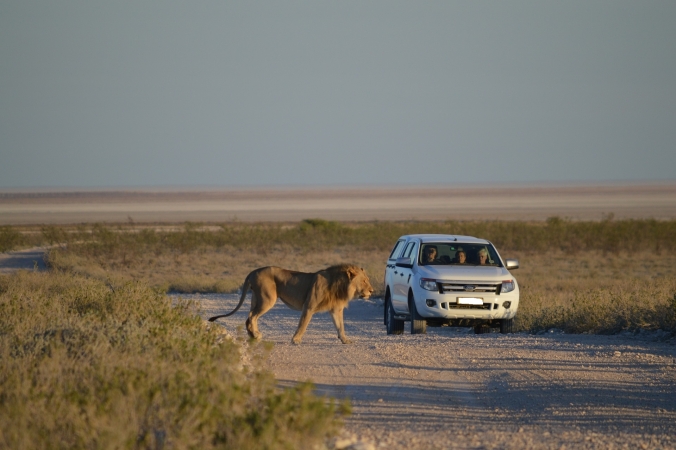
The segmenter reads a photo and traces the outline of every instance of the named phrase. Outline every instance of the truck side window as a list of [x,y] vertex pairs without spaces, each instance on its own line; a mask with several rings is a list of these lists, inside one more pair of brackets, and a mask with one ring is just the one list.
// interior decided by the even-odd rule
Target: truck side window
[[401,257],[406,258],[410,258],[411,256],[412,251],[415,245],[415,242],[409,242],[404,251],[404,252]]
[[392,260],[396,258],[398,254],[401,250],[405,241],[403,240],[399,240],[395,245],[388,259]]

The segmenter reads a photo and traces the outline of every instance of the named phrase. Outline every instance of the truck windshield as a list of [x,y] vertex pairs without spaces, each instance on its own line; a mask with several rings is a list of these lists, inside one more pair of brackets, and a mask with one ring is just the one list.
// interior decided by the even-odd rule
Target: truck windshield
[[467,244],[453,242],[455,243],[422,243],[419,258],[420,265],[484,265],[501,267],[502,265],[496,251],[491,244]]

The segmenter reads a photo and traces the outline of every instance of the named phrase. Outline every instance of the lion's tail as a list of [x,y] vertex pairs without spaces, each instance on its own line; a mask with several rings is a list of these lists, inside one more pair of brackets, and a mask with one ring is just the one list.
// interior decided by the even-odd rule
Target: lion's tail
[[250,288],[251,283],[250,280],[251,272],[246,278],[242,287],[242,291],[238,305],[230,312],[225,314],[214,316],[208,319],[208,321],[212,322],[220,318],[226,317],[230,316],[234,314],[239,310],[243,303]]

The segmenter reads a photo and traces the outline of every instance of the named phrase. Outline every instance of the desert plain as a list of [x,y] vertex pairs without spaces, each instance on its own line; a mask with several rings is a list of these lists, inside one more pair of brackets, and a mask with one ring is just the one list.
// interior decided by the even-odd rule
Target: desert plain
[[611,214],[618,219],[635,218],[676,219],[676,182],[636,184],[489,186],[446,187],[442,186],[399,187],[214,189],[151,189],[147,188],[116,190],[0,190],[0,225],[57,224],[102,222],[115,223],[132,221],[141,222],[157,222],[296,221],[312,217],[344,221],[403,220],[542,220],[553,215],[574,220],[599,220]]

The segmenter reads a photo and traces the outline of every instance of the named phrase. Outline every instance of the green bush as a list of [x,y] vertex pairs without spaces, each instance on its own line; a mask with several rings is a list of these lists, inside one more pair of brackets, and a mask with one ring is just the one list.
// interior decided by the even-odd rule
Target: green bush
[[220,333],[221,327],[206,325],[195,313],[193,304],[183,302],[173,306],[167,297],[136,282],[117,286],[71,274],[22,272],[0,278],[0,351],[0,448],[222,448],[255,449],[310,448],[337,430],[339,413],[347,410],[314,395],[310,384],[278,392],[271,374],[262,370],[258,362],[266,354],[263,345],[255,345],[249,353]]

